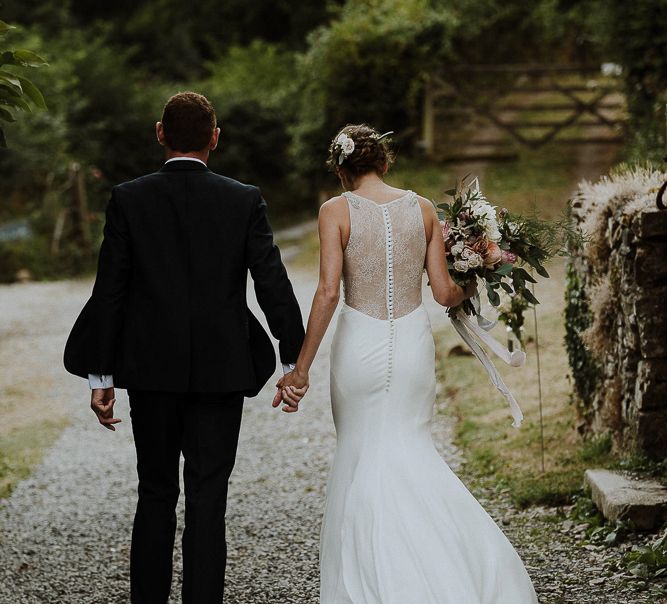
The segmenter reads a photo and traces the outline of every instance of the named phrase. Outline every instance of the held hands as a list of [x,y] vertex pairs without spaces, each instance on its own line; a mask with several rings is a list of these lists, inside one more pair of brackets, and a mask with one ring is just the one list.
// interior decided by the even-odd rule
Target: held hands
[[91,395],[91,407],[93,411],[97,416],[100,423],[106,428],[112,431],[116,429],[114,425],[121,422],[122,420],[114,417],[113,410],[115,399],[114,387],[103,389],[93,389]]
[[309,389],[309,377],[307,373],[302,373],[296,369],[284,375],[277,383],[276,386],[278,390],[271,405],[275,408],[284,403],[282,410],[288,413],[293,413],[298,411],[298,405]]

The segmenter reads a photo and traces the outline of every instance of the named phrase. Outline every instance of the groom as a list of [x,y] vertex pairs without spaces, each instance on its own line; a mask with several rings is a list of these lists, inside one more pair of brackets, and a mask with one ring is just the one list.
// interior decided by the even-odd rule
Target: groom
[[[257,188],[211,172],[206,164],[220,137],[214,109],[204,96],[187,91],[170,98],[155,129],[159,143],[165,147],[166,161],[160,171],[114,187],[108,207],[96,281],[90,298],[74,326],[65,349],[65,367],[70,373],[90,379],[93,409],[102,425],[112,431],[121,420],[113,416],[114,386],[128,389],[131,421],[137,455],[138,500],[132,536],[131,563],[131,601],[135,604],[166,604],[170,592],[176,521],[175,509],[179,495],[179,459],[184,455],[185,515],[182,598],[185,604],[221,604],[223,597],[226,556],[225,515],[228,480],[235,460],[244,396],[255,396],[274,372],[276,359],[272,343],[245,303],[248,269],[253,279],[257,298],[279,347],[285,371],[296,361],[304,336],[301,313],[267,220],[266,204]],[[287,411],[298,408],[299,392],[284,397]]]

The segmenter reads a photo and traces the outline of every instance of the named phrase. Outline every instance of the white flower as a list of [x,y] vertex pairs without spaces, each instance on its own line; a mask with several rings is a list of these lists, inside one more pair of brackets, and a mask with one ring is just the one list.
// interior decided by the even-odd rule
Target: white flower
[[488,217],[491,213],[495,213],[492,206],[485,202],[480,200],[476,202],[471,206],[470,210],[472,215],[478,218],[486,215]]
[[485,225],[485,230],[487,237],[490,241],[496,242],[496,243],[501,241],[502,237],[498,227],[497,223],[491,222]]
[[461,253],[461,257],[466,260],[468,260],[473,257],[475,253],[472,249],[468,247],[464,247]]
[[454,262],[453,267],[454,265],[454,270],[458,272],[465,272],[468,270],[469,266],[468,267],[468,262],[464,260],[458,260]]
[[342,133],[336,138],[335,144],[340,147],[341,151],[340,150],[339,164],[343,162],[345,158],[352,154],[355,148],[355,144],[353,139],[344,133]]
[[462,253],[464,249],[464,244],[461,242],[457,242],[452,246],[451,251],[454,256],[460,256]]
[[474,253],[467,260],[469,268],[473,268],[472,269],[481,267],[483,264],[483,260],[480,254]]

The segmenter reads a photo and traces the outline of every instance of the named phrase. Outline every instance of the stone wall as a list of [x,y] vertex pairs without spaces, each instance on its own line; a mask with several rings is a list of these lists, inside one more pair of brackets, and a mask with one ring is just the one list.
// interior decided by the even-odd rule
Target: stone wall
[[585,241],[573,244],[570,259],[566,315],[567,344],[574,383],[580,431],[593,434],[611,433],[616,450],[642,452],[653,458],[667,457],[667,211],[659,211],[655,205],[656,191],[667,175],[647,169],[628,170],[623,168],[595,183],[583,182],[572,203],[572,216],[585,235]]

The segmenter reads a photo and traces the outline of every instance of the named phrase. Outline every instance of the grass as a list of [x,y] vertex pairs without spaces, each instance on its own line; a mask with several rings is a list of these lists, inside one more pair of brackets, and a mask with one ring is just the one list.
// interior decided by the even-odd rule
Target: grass
[[61,433],[67,422],[63,419],[38,421],[15,428],[6,433],[0,433],[0,499],[8,497],[18,482],[28,476],[33,468],[40,462],[45,451],[49,449]]
[[[512,428],[507,405],[503,398],[488,381],[478,361],[471,356],[447,356],[447,351],[458,342],[456,333],[448,331],[440,336],[439,369],[448,403],[440,412],[453,414],[457,421],[456,440],[466,459],[465,470],[471,476],[501,489],[507,489],[514,503],[522,507],[535,504],[559,505],[570,503],[574,495],[581,491],[584,470],[590,466],[607,467],[618,464],[611,452],[611,441],[604,436],[584,443],[575,428],[575,411],[569,401],[571,389],[568,377],[568,364],[563,342],[563,305],[564,261],[558,258],[548,267],[553,278],[540,281],[536,288],[537,297],[543,302],[538,308],[539,349],[542,375],[544,442],[544,471],[542,473],[539,400],[535,341],[531,338],[526,347],[527,361],[524,368],[510,368],[501,362],[495,363],[508,386],[515,395],[524,413],[524,421],[520,429]],[[528,336],[534,335],[534,322],[530,313],[525,329]],[[495,335],[500,340],[503,335],[502,328],[497,328]]]
[[525,212],[535,209],[545,218],[552,218],[560,215],[573,191],[580,176],[577,154],[557,145],[548,145],[540,149],[522,153],[518,161],[497,163],[476,162],[439,165],[423,161],[405,160],[399,157],[397,163],[388,174],[387,181],[394,186],[413,189],[423,196],[439,203],[445,200],[444,191],[454,186],[457,180],[468,174],[479,177],[482,189],[493,203],[516,212]]

